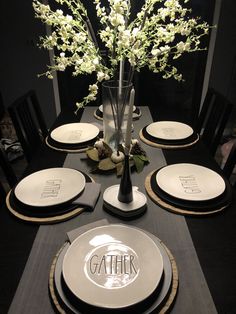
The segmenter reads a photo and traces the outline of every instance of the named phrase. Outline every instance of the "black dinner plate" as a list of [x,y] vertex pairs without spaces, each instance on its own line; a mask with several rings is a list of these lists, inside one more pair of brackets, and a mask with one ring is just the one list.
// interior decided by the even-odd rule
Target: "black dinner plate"
[[145,300],[139,303],[124,309],[108,309],[100,308],[93,306],[87,304],[79,300],[73,296],[71,294],[66,287],[62,277],[62,266],[64,257],[70,245],[69,243],[64,247],[60,254],[58,258],[55,266],[54,279],[54,285],[55,291],[57,296],[61,302],[62,306],[66,311],[66,313],[82,314],[93,313],[99,314],[106,313],[122,313],[126,314],[131,313],[139,313],[148,314],[161,308],[166,300],[170,291],[172,282],[172,268],[170,260],[168,255],[166,251],[158,239],[154,235],[150,233],[145,231],[153,240],[156,244],[160,250],[163,258],[164,270],[163,274],[162,279],[155,292]]
[[47,138],[47,140],[48,144],[54,147],[59,149],[72,150],[84,149],[90,146],[93,146],[96,141],[101,137],[102,137],[102,132],[99,132],[98,136],[97,136],[93,139],[88,141],[76,144],[70,144],[62,143],[58,142],[53,139],[52,139],[50,135]]
[[161,189],[158,185],[156,179],[156,175],[161,168],[160,168],[153,173],[151,177],[151,186],[154,193],[164,201],[168,202],[167,203],[179,208],[188,210],[207,211],[211,210],[213,211],[221,208],[228,205],[232,200],[232,189],[230,184],[229,181],[223,178],[226,186],[225,190],[222,194],[215,198],[209,200],[203,201],[193,201],[180,199],[173,196],[172,196]]
[[[39,207],[27,205],[18,200],[16,196],[15,195],[15,187],[10,193],[9,201],[12,208],[19,213],[26,215],[29,217],[38,217],[43,218],[52,217],[56,215],[61,215],[71,211],[79,207],[78,204],[72,204],[73,200],[75,200],[82,192],[76,196],[76,197],[69,201],[59,204],[56,205]],[[91,182],[92,182],[91,178],[86,174],[82,172],[80,172],[84,175],[86,183]]]
[[148,140],[149,140],[154,143],[164,145],[186,145],[191,143],[197,140],[198,138],[198,134],[195,132],[193,132],[193,134],[183,139],[177,140],[168,140],[160,139],[156,137],[150,135],[146,130],[148,125],[142,129],[142,133],[144,137]]

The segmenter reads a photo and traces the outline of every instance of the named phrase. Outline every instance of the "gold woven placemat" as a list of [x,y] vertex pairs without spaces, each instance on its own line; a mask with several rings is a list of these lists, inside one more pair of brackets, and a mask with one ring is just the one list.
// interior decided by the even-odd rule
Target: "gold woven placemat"
[[[83,207],[79,207],[68,212],[63,214],[49,217],[35,217],[24,215],[13,208],[10,203],[10,193],[13,191],[11,190],[10,190],[7,195],[6,198],[6,205],[8,209],[11,213],[12,214],[19,219],[24,221],[26,222],[40,224],[49,224],[56,223],[68,220],[74,217],[83,212],[85,208]],[[94,182],[93,178],[90,177],[93,183]]]
[[50,217],[33,217],[25,215],[24,215],[21,213],[20,213],[13,208],[10,203],[10,196],[11,190],[10,190],[6,198],[6,204],[9,211],[16,217],[21,220],[32,223],[43,224],[47,224],[61,222],[69,219],[81,213],[84,209],[85,208],[79,207],[71,211],[61,215],[58,215]]
[[195,210],[197,211],[191,210],[187,210],[175,207],[175,206],[168,203],[163,200],[157,196],[157,195],[153,190],[151,186],[151,178],[155,170],[154,170],[146,177],[145,182],[145,188],[149,196],[155,203],[159,205],[163,208],[169,211],[177,214],[193,216],[193,215],[198,216],[205,216],[215,214],[225,209],[228,206],[224,206],[218,209],[211,210],[202,212]]
[[190,143],[181,145],[171,145],[159,144],[151,141],[145,138],[143,134],[142,129],[141,129],[139,133],[139,136],[140,138],[144,143],[154,147],[166,149],[179,149],[192,146],[193,145],[199,141],[199,136],[197,133],[197,139]]
[[59,151],[71,153],[79,153],[84,152],[89,148],[87,147],[79,149],[72,149],[58,148],[50,144],[49,145],[48,138],[47,136],[45,140],[46,145],[52,149]]
[[[171,307],[173,302],[175,299],[178,289],[178,284],[179,280],[178,275],[178,271],[175,259],[170,251],[164,244],[161,240],[160,242],[162,246],[163,246],[166,251],[166,252],[169,257],[172,269],[172,280],[171,287],[168,293],[168,295],[165,302],[162,306],[158,313],[163,314],[167,312]],[[64,248],[67,244],[67,241],[60,249],[55,256],[51,265],[49,277],[49,290],[51,299],[58,313],[62,314],[66,314],[66,312],[63,308],[63,305],[60,304],[58,300],[54,285],[54,274],[57,261],[58,258],[60,254]]]

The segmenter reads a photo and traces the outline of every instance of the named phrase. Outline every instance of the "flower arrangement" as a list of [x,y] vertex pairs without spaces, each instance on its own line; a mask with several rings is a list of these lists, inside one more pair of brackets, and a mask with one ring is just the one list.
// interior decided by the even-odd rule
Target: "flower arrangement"
[[[145,67],[156,73],[160,73],[164,79],[172,77],[179,81],[183,80],[182,75],[172,63],[174,59],[181,57],[185,53],[205,49],[200,46],[200,38],[209,32],[209,25],[205,22],[200,22],[200,18],[191,18],[191,9],[183,6],[189,0],[146,0],[135,18],[131,20],[131,5],[130,0],[94,0],[97,16],[100,21],[101,29],[95,34],[86,9],[80,0],[54,0],[60,4],[67,6],[72,15],[65,14],[60,10],[53,11],[49,5],[44,5],[37,0],[33,0],[33,6],[37,17],[50,26],[52,30],[51,35],[42,37],[40,46],[49,49],[54,49],[55,54],[54,62],[43,75],[53,79],[53,71],[63,71],[68,67],[73,68],[73,76],[96,73],[95,82],[88,87],[89,94],[76,104],[78,109],[97,98],[99,82],[111,79],[122,79],[121,70],[124,66],[128,67],[128,82],[132,81],[134,71],[139,71]],[[97,35],[107,50],[107,56],[106,61],[101,52],[97,40]]]
[[[98,140],[93,147],[88,148],[86,152],[87,157],[92,161],[93,165],[91,172],[101,171],[105,172],[110,171],[116,171],[117,176],[121,176],[123,172],[125,153],[124,148],[121,144],[117,151],[113,151],[103,140]],[[145,152],[142,148],[138,140],[136,139],[132,139],[129,157],[129,164],[131,168],[135,168],[138,174],[143,170],[144,166],[150,162]]]

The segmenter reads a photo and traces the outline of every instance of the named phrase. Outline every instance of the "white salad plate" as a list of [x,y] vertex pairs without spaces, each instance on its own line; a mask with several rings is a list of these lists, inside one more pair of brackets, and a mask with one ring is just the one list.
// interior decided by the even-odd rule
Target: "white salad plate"
[[66,285],[71,292],[79,299],[91,305],[109,309],[114,309],[123,308],[137,303],[144,300],[154,292],[160,282],[163,272],[163,259],[160,250],[152,239],[144,232],[128,226],[115,224],[95,228],[86,232],[73,241],[65,255],[62,267],[62,274]]
[[40,207],[47,206],[51,206],[61,204],[68,201],[72,199],[82,192],[85,186],[85,178],[83,174],[77,170],[68,168],[51,168],[38,171],[26,177],[19,182],[16,187],[14,192],[17,199],[21,202],[27,205],[32,206]]
[[181,163],[177,164],[174,164],[164,167],[157,172],[156,177],[156,181],[158,185],[162,190],[170,195],[180,199],[194,201],[204,201],[213,199],[219,196],[224,192],[226,187],[225,182],[219,174],[212,170],[208,168],[199,165],[187,163]]
[[52,139],[58,142],[66,144],[77,144],[85,142],[94,139],[99,133],[99,128],[96,126],[92,124],[88,123],[70,123],[68,124],[62,125],[54,129],[50,134]]
[[159,122],[154,122],[148,125],[146,129],[147,133],[152,136],[160,139],[167,140],[179,140],[184,139],[192,135],[193,133],[193,129],[188,125],[180,122],[172,121],[157,121]]

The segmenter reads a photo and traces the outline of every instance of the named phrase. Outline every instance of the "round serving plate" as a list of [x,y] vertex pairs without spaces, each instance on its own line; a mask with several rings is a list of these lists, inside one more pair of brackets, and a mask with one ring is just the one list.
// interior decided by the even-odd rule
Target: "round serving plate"
[[[91,305],[109,309],[117,309],[127,307],[142,301],[152,294],[157,287],[161,279],[163,272],[163,259],[160,250],[152,239],[148,236],[144,232],[128,226],[122,225],[109,225],[95,228],[88,231],[81,235],[73,242],[66,253],[63,261],[62,272],[65,283],[69,290],[79,299]],[[145,254],[142,253],[145,246]]]
[[[169,255],[161,242],[156,236],[146,231],[144,231],[147,235],[151,237],[160,250],[163,258],[164,275],[163,279],[163,283],[160,290],[158,290],[156,295],[155,300],[152,300],[145,305],[144,313],[153,313],[153,310],[162,306],[167,297],[170,292],[173,278],[172,271],[172,267]],[[74,313],[79,314],[81,313],[79,306],[78,309],[68,297],[64,291],[63,285],[61,280],[62,268],[64,257],[70,245],[69,243],[65,243],[64,247],[60,251],[56,259],[55,266],[53,273],[53,281],[56,292],[60,300],[63,304],[67,308]],[[130,312],[132,313],[134,309],[130,308]],[[51,287],[52,289],[52,282]]]
[[187,138],[193,134],[193,129],[188,125],[180,122],[172,121],[157,121],[159,122],[154,122],[148,125],[146,129],[147,133],[153,137],[165,140],[179,140]]
[[180,163],[166,166],[159,170],[156,175],[156,180],[157,184],[162,190],[170,195],[175,197],[179,199],[193,201],[204,201],[213,199],[219,196],[224,192],[226,187],[225,182],[219,174],[212,170],[203,166],[187,163]]
[[85,178],[83,174],[77,170],[68,168],[50,168],[48,169],[40,170],[26,177],[19,182],[15,188],[14,193],[17,199],[22,203],[31,206],[39,207],[50,206],[61,204],[66,202],[74,198],[82,192],[85,186]]
[[53,130],[50,135],[52,139],[60,143],[69,144],[74,144],[83,143],[91,140],[95,138],[99,133],[99,128],[96,126],[92,124],[88,123],[71,123],[63,125],[62,125]]

